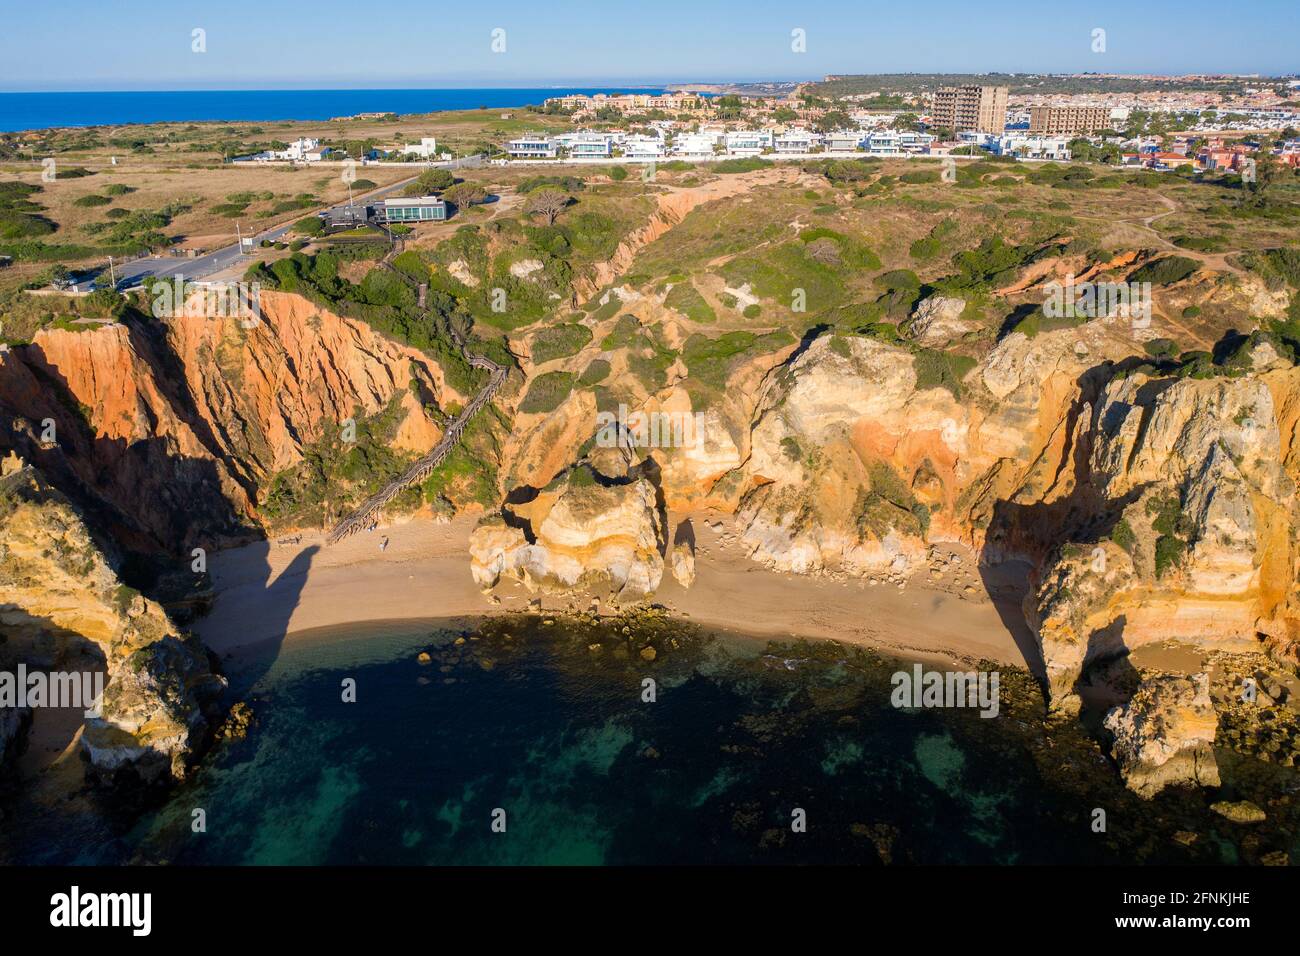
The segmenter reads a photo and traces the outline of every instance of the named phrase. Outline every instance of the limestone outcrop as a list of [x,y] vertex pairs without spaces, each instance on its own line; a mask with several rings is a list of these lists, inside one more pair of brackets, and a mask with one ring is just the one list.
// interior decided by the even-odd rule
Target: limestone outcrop
[[932,295],[919,303],[908,321],[907,335],[920,346],[933,348],[945,346],[960,340],[975,328],[972,324],[961,319],[967,303],[963,299],[938,295]]
[[1091,662],[1147,642],[1173,638],[1252,646],[1260,635],[1283,640],[1294,628],[1297,505],[1292,438],[1300,371],[1289,368],[1237,378],[1164,378],[1141,373],[1116,377],[1105,386],[1094,408],[1089,408],[1085,438],[1090,450],[1080,476],[1077,503],[1091,523],[1079,522],[1091,535],[1059,549],[1042,570],[1038,587],[1026,600],[1026,615],[1039,637],[1053,706],[1073,708],[1073,683]]
[[183,777],[205,742],[225,680],[212,672],[205,652],[194,640],[180,637],[159,605],[121,583],[113,550],[91,534],[80,512],[33,468],[10,455],[0,478],[0,623],[8,655],[32,668],[58,670],[94,666],[107,672],[100,717],[88,718],[81,741],[91,775],[110,782],[129,777],[153,784]]
[[578,464],[525,504],[506,506],[504,513],[484,519],[470,537],[471,571],[478,586],[489,590],[505,578],[516,578],[530,589],[555,590],[580,587],[607,592],[614,600],[635,601],[656,591],[664,574],[663,527],[654,484],[636,475],[615,482],[598,475],[587,464]]
[[1104,726],[1115,736],[1112,752],[1127,786],[1144,799],[1150,799],[1166,787],[1182,785],[1219,786],[1220,778],[1213,750],[1218,721],[1210,696],[1208,674],[1197,674],[1190,677],[1163,675],[1143,682],[1126,706],[1113,708],[1106,716]]

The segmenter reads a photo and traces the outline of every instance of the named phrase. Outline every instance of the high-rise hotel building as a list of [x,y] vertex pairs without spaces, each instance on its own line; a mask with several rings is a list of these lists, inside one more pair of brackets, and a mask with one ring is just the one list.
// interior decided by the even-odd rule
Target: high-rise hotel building
[[1030,108],[1030,123],[1029,132],[1054,135],[1061,135],[1081,133],[1090,133],[1111,127],[1111,108],[1106,106],[1066,105],[1064,106],[1035,106]]
[[954,87],[941,87],[932,95],[931,122],[933,128],[950,129],[954,132],[975,131],[997,134],[1002,134],[1005,130],[1008,95],[1008,87],[1002,86],[965,85]]

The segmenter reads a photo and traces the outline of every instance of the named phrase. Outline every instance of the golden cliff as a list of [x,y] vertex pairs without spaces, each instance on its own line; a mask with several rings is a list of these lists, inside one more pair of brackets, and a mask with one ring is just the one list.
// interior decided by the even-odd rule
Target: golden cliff
[[302,460],[304,447],[320,438],[326,426],[377,413],[396,398],[402,405],[396,447],[422,452],[436,442],[442,430],[423,407],[466,400],[447,385],[441,366],[420,351],[391,341],[361,322],[336,315],[295,294],[262,292],[259,321],[186,314],[158,323],[114,324],[84,331],[42,330],[31,344],[0,351],[0,409],[6,420],[0,447],[19,451],[76,500],[95,511],[124,545],[141,551],[182,553],[197,545],[212,548],[248,538],[257,526],[257,492],[267,477]]

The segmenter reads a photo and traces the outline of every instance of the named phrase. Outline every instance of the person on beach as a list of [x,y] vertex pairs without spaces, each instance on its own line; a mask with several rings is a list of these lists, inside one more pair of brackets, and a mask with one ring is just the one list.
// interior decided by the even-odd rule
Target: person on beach
[[380,545],[380,551],[383,552],[386,550],[388,543],[388,537],[384,536],[381,540]]

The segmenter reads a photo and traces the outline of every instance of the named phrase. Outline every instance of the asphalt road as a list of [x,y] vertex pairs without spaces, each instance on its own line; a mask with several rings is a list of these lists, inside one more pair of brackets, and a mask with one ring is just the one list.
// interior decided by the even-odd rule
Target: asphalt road
[[[117,290],[125,290],[141,284],[148,279],[168,279],[179,275],[186,280],[198,280],[225,270],[238,263],[252,260],[251,256],[242,253],[237,242],[219,250],[192,258],[168,256],[151,256],[114,264]],[[369,201],[386,195],[405,186],[418,177],[414,176],[354,198],[354,202]],[[279,240],[292,229],[293,222],[251,235],[255,249],[262,240]],[[108,271],[107,266],[93,277],[97,280]],[[331,208],[341,208],[348,203],[340,203]]]

